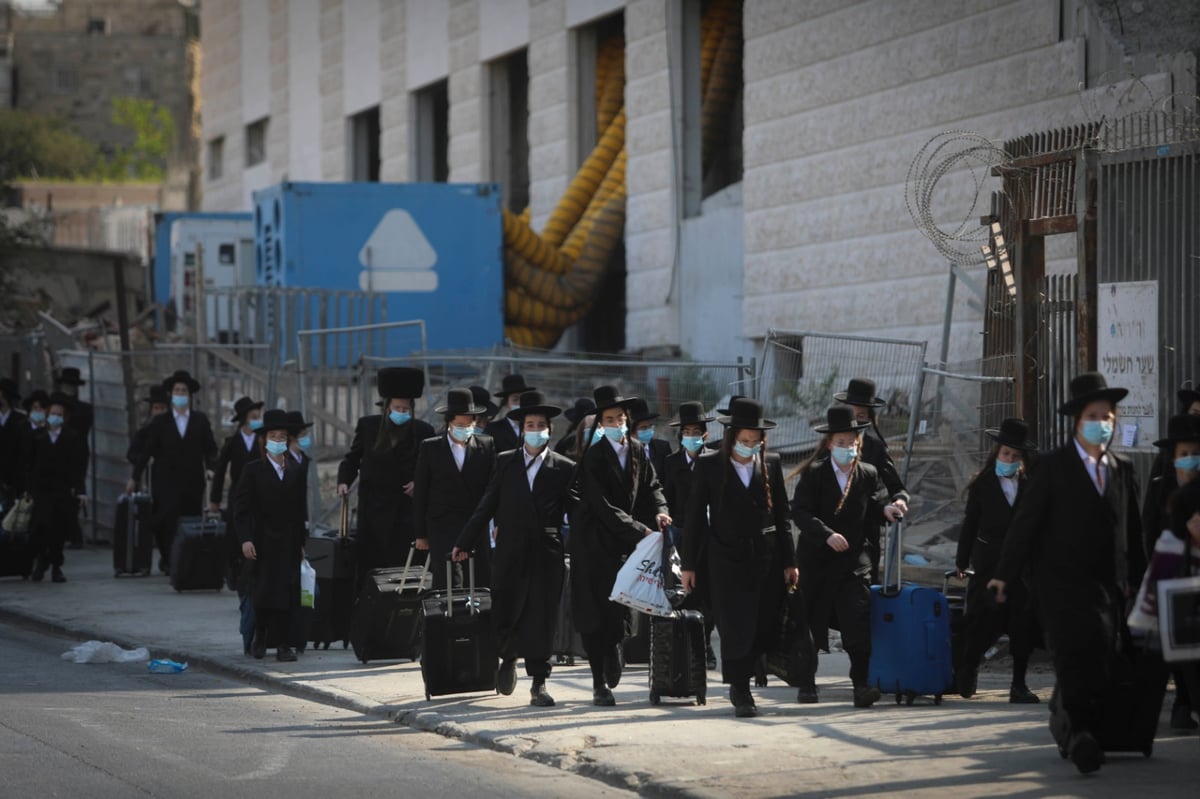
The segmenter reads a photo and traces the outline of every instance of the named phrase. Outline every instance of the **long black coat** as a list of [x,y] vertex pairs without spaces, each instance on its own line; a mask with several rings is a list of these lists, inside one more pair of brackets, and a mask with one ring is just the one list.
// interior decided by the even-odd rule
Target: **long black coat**
[[675,528],[685,529],[691,487],[696,459],[688,454],[682,447],[665,458],[663,470],[657,472],[663,487],[663,491]]
[[256,460],[246,464],[234,489],[232,501],[235,523],[240,543],[253,542],[257,557],[253,564],[252,598],[256,609],[284,610],[299,606],[299,574],[303,548],[307,537],[307,468],[287,454],[282,481],[268,459]]
[[897,468],[891,456],[889,448],[885,441],[871,434],[864,434],[863,439],[861,460],[874,467],[878,473],[879,479],[886,490],[888,501],[902,500],[907,504],[910,500],[910,496],[901,479]]
[[521,435],[513,430],[512,424],[507,418],[496,419],[488,423],[484,429],[484,434],[493,439],[495,452],[499,453],[519,448],[522,444]]
[[1137,589],[1145,569],[1136,493],[1137,483],[1132,464],[1126,457],[1109,452],[1104,495],[1098,493],[1073,442],[1038,460],[1010,524],[995,577],[1010,584],[1020,578],[1023,569],[1029,569],[1049,648],[1066,653],[1094,653],[1098,664],[1115,643],[1126,591]]
[[487,488],[455,544],[461,549],[468,550],[488,545],[488,520],[495,519],[497,534],[492,567],[493,617],[504,657],[545,658],[551,653],[564,576],[564,555],[561,531],[564,515],[574,504],[573,480],[575,463],[567,458],[548,450],[530,489],[523,450],[509,450],[497,456],[495,468]]
[[661,483],[666,466],[667,457],[672,454],[670,443],[664,439],[658,438],[652,438],[647,448],[649,452],[649,458]]
[[414,480],[413,505],[413,528],[416,539],[428,539],[431,567],[439,567],[454,545],[483,495],[491,479],[496,460],[492,439],[485,435],[473,435],[467,443],[462,470],[458,469],[447,434],[428,438],[420,444]]
[[210,488],[209,497],[210,502],[220,504],[223,496],[226,471],[229,475],[230,496],[237,484],[242,470],[247,463],[260,458],[257,435],[251,437],[251,445],[246,447],[240,428],[224,440],[218,455]]
[[649,463],[644,447],[635,439],[627,439],[627,462],[623,470],[611,443],[605,440],[587,448],[578,468],[578,486],[580,501],[571,515],[570,553],[572,560],[571,602],[576,629],[582,634],[594,633],[601,629],[611,617],[609,596],[621,565],[648,530],[656,530],[656,514],[668,512],[660,484]]
[[[337,483],[351,485],[358,478],[357,563],[361,574],[370,569],[403,565],[408,549],[413,541],[412,498],[403,492],[404,485],[414,480],[419,444],[435,434],[429,423],[415,418],[397,427],[378,414],[359,418],[350,450],[339,465]],[[381,429],[391,438],[382,449],[376,446]]]
[[191,409],[184,435],[180,437],[173,412],[162,413],[150,421],[145,448],[137,454],[138,460],[134,469],[134,479],[139,480],[150,460],[154,461],[151,476],[151,489],[156,523],[172,526],[179,517],[199,515],[202,511],[205,486],[205,471],[214,465],[217,449],[209,419],[201,412]]
[[26,478],[26,456],[27,450],[26,439],[31,433],[30,423],[26,414],[11,408],[8,417],[0,427],[0,491],[7,490],[13,497],[24,491]]
[[715,613],[723,660],[737,659],[761,654],[773,635],[777,634],[785,587],[784,569],[796,565],[785,484],[779,455],[769,452],[764,460],[757,460],[748,487],[743,484],[731,461],[717,452],[701,456],[695,466],[686,515],[681,558],[682,569],[696,572],[702,557],[707,564],[712,606]]
[[1169,526],[1168,502],[1178,488],[1178,483],[1173,466],[1150,480],[1143,503],[1141,522],[1143,534],[1143,553],[1148,562],[1160,535]]
[[[860,460],[853,467],[849,492],[840,512],[836,510],[843,494],[828,456],[813,461],[801,471],[792,500],[792,517],[800,532],[797,558],[800,571],[800,584],[809,613],[810,627],[816,647],[828,650],[828,632],[831,616],[835,617],[847,652],[869,650],[869,587],[870,557],[864,546],[883,520],[882,509],[887,500],[887,491],[874,467]],[[836,552],[825,542],[834,531],[844,536],[850,547],[844,552]]]
[[26,487],[33,499],[33,526],[53,536],[61,537],[66,535],[75,519],[77,507],[74,497],[86,493],[87,449],[83,439],[74,431],[63,426],[56,440],[52,440],[47,427],[31,432],[28,447],[28,477]]

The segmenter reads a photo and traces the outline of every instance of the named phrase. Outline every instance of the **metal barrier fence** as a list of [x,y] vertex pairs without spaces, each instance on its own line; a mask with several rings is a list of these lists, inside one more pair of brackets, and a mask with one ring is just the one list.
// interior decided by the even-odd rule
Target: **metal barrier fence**
[[834,394],[845,390],[850,378],[861,377],[876,381],[877,395],[887,404],[877,412],[880,433],[891,443],[904,441],[904,452],[910,452],[916,422],[915,403],[922,393],[921,384],[927,344],[923,342],[813,332],[771,329],[765,338],[757,395],[764,405],[764,413],[779,424],[770,437],[770,448],[786,455],[803,456],[814,448],[819,437],[811,428],[823,421]]

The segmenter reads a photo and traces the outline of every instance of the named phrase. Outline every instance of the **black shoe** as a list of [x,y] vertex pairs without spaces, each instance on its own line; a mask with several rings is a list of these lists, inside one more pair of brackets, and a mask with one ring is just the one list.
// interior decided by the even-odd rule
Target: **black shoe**
[[717,667],[717,661],[715,653],[711,645],[706,645],[706,668],[710,670],[715,670]]
[[594,689],[593,694],[593,705],[598,706],[610,707],[616,705],[615,698],[612,693],[607,687]]
[[869,708],[882,697],[881,690],[874,686],[862,684],[854,686],[853,693],[854,696],[853,703],[856,708]]
[[47,568],[47,565],[41,556],[35,558],[33,569],[30,575],[31,582],[41,582]]
[[266,646],[257,639],[251,644],[251,654],[253,658],[261,660],[266,656]]
[[51,578],[53,583],[65,583],[67,579],[59,566],[53,566],[51,570]]
[[1186,706],[1174,706],[1171,713],[1170,728],[1173,732],[1194,733],[1200,726],[1192,717],[1190,709]]
[[555,701],[546,691],[544,679],[535,682],[531,690],[531,696],[530,705],[540,707],[551,707],[555,705]]
[[603,672],[606,685],[611,689],[617,687],[620,681],[622,674],[622,658],[620,644],[613,647],[611,651],[604,656]]
[[752,718],[758,715],[757,708],[749,688],[740,688],[731,686],[729,690],[729,698],[734,707],[736,718]]
[[1039,697],[1031,691],[1024,685],[1013,685],[1010,690],[1009,702],[1013,704],[1036,704],[1040,702]]
[[516,664],[515,660],[503,660],[498,668],[496,681],[497,685],[497,691],[503,695],[510,695],[514,692],[518,679],[516,671]]
[[815,704],[819,702],[818,694],[815,685],[799,687],[797,697],[797,702],[801,704]]
[[165,558],[160,557],[158,564],[158,568],[160,572],[165,575],[168,575],[170,570],[167,562]]
[[1068,748],[1068,755],[1070,759],[1076,766],[1080,773],[1088,774],[1099,770],[1104,760],[1102,749],[1090,732],[1084,731],[1071,736]]
[[276,660],[282,662],[293,662],[297,661],[297,653],[290,647],[279,647],[277,650]]
[[978,669],[966,669],[957,676],[958,688],[959,694],[964,698],[971,698],[977,691]]
[[252,645],[248,643],[244,643],[244,656],[252,656]]

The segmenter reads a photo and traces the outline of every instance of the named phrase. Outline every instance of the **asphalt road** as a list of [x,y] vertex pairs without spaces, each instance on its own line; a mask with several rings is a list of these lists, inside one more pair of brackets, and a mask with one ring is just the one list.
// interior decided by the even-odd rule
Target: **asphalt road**
[[129,797],[294,799],[409,795],[475,797],[508,796],[589,798],[629,795],[616,789],[554,768],[345,711],[259,690],[195,669],[172,675],[149,674],[145,664],[75,664],[60,658],[75,642],[0,624],[0,797],[95,799]]

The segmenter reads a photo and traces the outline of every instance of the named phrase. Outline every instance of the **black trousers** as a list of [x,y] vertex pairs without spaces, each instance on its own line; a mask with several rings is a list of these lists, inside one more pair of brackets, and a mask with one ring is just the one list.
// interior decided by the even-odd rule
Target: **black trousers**
[[291,611],[287,610],[255,608],[255,634],[256,640],[261,641],[264,646],[280,648],[290,646],[288,636],[291,619]]

